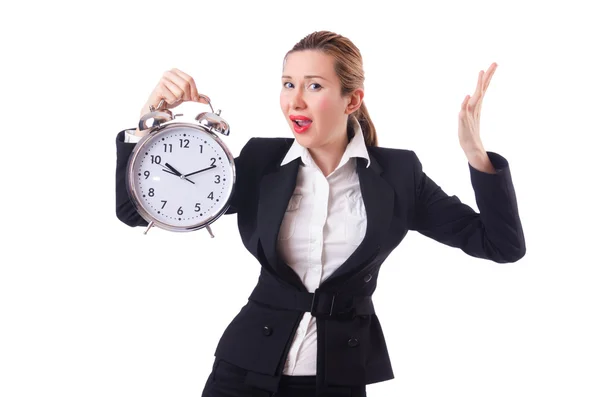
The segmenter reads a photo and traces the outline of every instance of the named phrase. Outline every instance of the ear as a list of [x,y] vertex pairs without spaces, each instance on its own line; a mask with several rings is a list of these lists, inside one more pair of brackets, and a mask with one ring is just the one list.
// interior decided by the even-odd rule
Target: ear
[[348,97],[349,101],[346,108],[345,113],[349,115],[358,110],[360,107],[362,103],[364,96],[364,91],[362,88],[358,88]]

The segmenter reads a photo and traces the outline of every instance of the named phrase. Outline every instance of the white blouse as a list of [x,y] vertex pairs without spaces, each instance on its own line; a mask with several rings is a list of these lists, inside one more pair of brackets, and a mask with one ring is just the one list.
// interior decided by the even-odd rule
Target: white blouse
[[[356,249],[363,239],[366,231],[366,214],[356,170],[356,156],[367,159],[367,167],[371,165],[361,128],[355,117],[351,117],[354,135],[348,144],[337,168],[330,175],[325,176],[313,160],[308,150],[295,141],[282,161],[282,165],[300,156],[302,161],[298,173],[296,186],[284,216],[280,229],[277,248],[280,256],[298,275],[308,290],[312,292],[340,266]],[[316,319],[307,311],[303,316],[293,340],[285,365],[283,373],[287,375],[316,375],[317,337]]]
[[[295,189],[289,203],[281,224],[277,246],[278,252],[282,259],[297,273],[309,292],[313,292],[326,279],[354,252],[363,239],[366,231],[366,214],[356,170],[356,157],[366,158],[368,167],[370,162],[361,127],[355,117],[351,116],[351,124],[354,130],[354,135],[348,144],[337,168],[329,176],[324,176],[320,169],[314,162],[309,152],[295,140],[281,163],[283,165],[299,157],[301,158]],[[305,312],[293,340],[285,364],[283,375],[316,375],[317,339],[316,320],[310,313]],[[138,142],[141,138],[127,130],[125,134],[125,142]]]

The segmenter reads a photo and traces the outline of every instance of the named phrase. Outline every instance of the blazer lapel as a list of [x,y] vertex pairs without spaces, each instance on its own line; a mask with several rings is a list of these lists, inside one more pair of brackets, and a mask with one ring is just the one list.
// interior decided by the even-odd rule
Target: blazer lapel
[[378,251],[380,242],[384,240],[390,225],[394,207],[394,189],[380,175],[384,171],[373,155],[370,155],[371,165],[366,169],[367,160],[363,158],[357,158],[357,169],[362,197],[364,202],[367,220],[367,225],[365,235],[362,242],[340,267],[333,272],[332,275],[321,283],[321,287],[334,282],[342,276],[346,275],[359,268]]
[[294,160],[282,166],[277,165],[277,169],[273,172],[265,175],[260,182],[259,199],[257,217],[257,224],[259,239],[269,265],[284,279],[301,288],[301,290],[306,290],[302,282],[295,272],[280,259],[277,254],[277,240],[280,226],[284,215],[296,185],[298,170],[301,159],[299,157]]

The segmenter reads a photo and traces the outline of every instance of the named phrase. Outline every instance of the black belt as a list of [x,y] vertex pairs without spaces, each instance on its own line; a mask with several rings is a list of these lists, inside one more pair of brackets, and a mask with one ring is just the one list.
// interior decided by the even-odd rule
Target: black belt
[[346,319],[350,319],[358,316],[374,314],[375,312],[371,296],[359,296],[341,292],[323,291],[317,288],[314,293],[297,291],[283,285],[274,283],[268,284],[259,281],[259,282],[248,299],[276,308],[306,312],[310,312],[312,316],[321,318]]

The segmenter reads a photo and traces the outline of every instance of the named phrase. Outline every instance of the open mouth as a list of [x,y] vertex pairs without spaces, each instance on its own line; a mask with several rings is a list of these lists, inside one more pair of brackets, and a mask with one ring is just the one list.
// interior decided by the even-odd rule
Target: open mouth
[[307,132],[309,128],[310,128],[313,121],[307,117],[302,115],[290,115],[289,118],[293,123],[293,128],[296,133],[303,133]]
[[293,120],[294,123],[300,127],[303,127],[311,124],[313,122],[310,120]]

